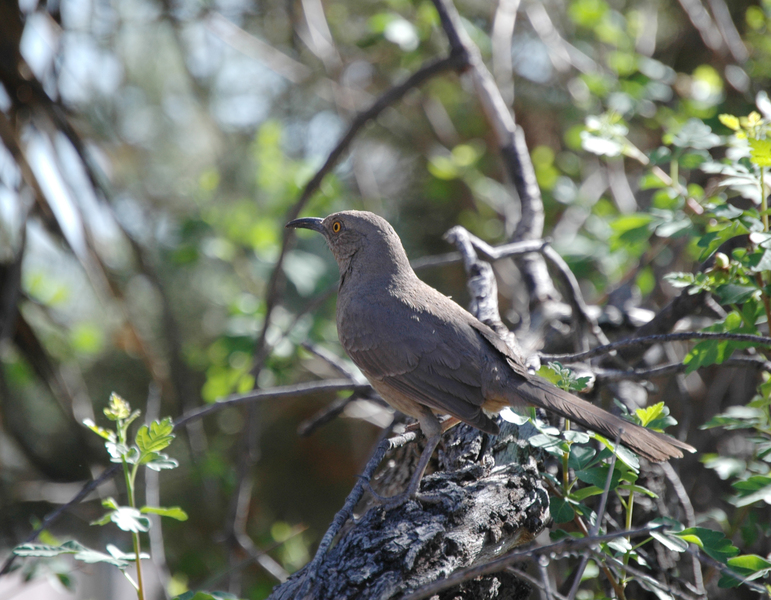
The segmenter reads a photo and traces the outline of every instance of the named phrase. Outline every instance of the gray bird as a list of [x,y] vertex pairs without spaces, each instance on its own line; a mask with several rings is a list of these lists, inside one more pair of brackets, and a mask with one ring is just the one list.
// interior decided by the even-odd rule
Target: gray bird
[[[649,460],[659,462],[682,456],[681,450],[696,451],[693,447],[672,437],[635,425],[575,396],[528,372],[521,356],[500,339],[493,330],[453,301],[419,279],[411,267],[398,235],[387,221],[369,212],[345,211],[324,218],[302,218],[291,221],[285,227],[310,229],[324,236],[339,266],[340,280],[337,308],[337,328],[340,341],[353,362],[358,366],[378,393],[394,408],[417,419],[428,442],[406,492],[398,497],[414,497],[426,466],[443,432],[460,420],[490,434],[498,434],[499,428],[486,413],[496,413],[508,406],[535,406],[557,414],[611,439],[618,437],[623,444]],[[449,419],[441,422],[436,415],[451,415]]]

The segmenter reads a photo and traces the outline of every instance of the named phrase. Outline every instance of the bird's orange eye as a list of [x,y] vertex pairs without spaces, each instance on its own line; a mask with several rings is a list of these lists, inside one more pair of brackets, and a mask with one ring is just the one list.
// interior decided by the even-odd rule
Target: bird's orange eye
[[333,233],[339,233],[342,228],[342,226],[340,222],[339,221],[335,221],[332,225],[332,229]]

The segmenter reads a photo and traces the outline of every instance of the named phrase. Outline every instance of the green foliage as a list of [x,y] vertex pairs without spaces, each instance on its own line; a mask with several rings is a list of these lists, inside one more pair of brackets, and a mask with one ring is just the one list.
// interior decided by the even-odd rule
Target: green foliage
[[[26,544],[15,547],[14,552],[17,556],[49,558],[64,554],[72,554],[75,559],[87,563],[103,562],[119,568],[135,588],[141,600],[144,596],[141,566],[136,558],[145,559],[150,555],[141,553],[139,534],[148,532],[153,524],[145,514],[154,514],[182,521],[187,520],[187,515],[179,506],[170,508],[147,506],[137,508],[135,501],[136,479],[138,468],[143,465],[155,471],[177,468],[178,462],[160,451],[166,449],[174,439],[172,419],[168,418],[142,425],[138,428],[133,445],[129,443],[128,431],[130,426],[140,415],[140,411],[132,411],[129,403],[113,392],[104,411],[105,416],[115,424],[115,430],[108,430],[97,425],[88,418],[83,424],[104,440],[104,445],[112,461],[122,465],[126,482],[129,506],[122,506],[114,498],[108,497],[102,501],[102,506],[108,511],[91,525],[106,525],[113,522],[121,530],[132,533],[134,553],[124,553],[111,544],[106,547],[109,555],[90,549],[73,540],[59,545],[43,544]],[[126,571],[131,562],[137,565],[137,582],[133,580]]]

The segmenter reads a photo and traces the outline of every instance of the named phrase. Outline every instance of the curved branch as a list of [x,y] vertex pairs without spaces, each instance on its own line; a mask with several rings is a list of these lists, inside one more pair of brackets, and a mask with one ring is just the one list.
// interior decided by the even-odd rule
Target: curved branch
[[658,343],[664,342],[698,340],[703,341],[709,340],[742,342],[765,346],[771,346],[771,337],[760,336],[748,334],[702,332],[683,332],[681,333],[659,334],[623,340],[600,346],[588,351],[574,354],[540,354],[541,359],[546,362],[555,361],[573,362],[611,353],[621,348],[638,347],[646,347]]

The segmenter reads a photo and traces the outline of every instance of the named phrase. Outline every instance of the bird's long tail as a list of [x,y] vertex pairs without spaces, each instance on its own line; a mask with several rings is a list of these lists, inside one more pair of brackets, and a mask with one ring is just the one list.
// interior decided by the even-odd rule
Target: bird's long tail
[[517,395],[527,403],[554,413],[579,424],[612,440],[618,436],[623,444],[638,454],[651,461],[660,462],[673,458],[682,458],[682,451],[695,452],[695,448],[686,443],[664,434],[634,424],[608,412],[565,391],[538,377],[531,376],[518,385],[514,385]]

